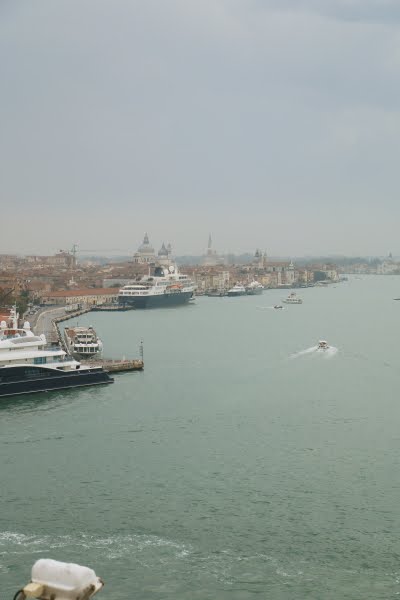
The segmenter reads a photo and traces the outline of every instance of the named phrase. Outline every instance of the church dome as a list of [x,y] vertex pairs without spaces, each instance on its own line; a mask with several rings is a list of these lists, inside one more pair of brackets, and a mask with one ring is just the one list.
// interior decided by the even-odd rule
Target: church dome
[[166,248],[164,243],[163,243],[161,248],[158,253],[158,256],[164,256],[164,257],[168,256],[168,252],[167,248]]
[[146,232],[142,243],[139,247],[137,251],[137,253],[144,254],[149,254],[153,255],[154,253],[154,249],[150,244],[149,239],[147,234]]

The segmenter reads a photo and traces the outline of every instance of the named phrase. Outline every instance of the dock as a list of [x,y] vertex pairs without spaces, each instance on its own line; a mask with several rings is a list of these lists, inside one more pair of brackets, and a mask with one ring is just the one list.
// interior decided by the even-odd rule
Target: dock
[[109,372],[119,372],[142,371],[144,368],[144,361],[139,359],[94,359],[96,360],[80,361],[84,365],[99,367],[103,367],[103,369]]
[[[70,312],[66,312],[64,307],[53,308],[43,311],[41,318],[36,320],[35,327],[35,333],[38,335],[45,333],[48,343],[52,345],[60,345],[68,355],[68,350],[59,324],[63,322],[77,317],[93,310],[93,307],[83,308]],[[140,355],[140,359],[128,359],[124,358],[120,359],[98,358],[90,359],[80,359],[81,364],[101,367],[106,371],[115,373],[120,372],[143,371],[144,367],[143,350],[143,342],[141,342],[139,351]],[[118,309],[112,308],[113,312]],[[106,308],[101,310],[107,310]]]
[[124,312],[135,309],[134,308],[134,306],[124,305],[111,305],[103,304],[101,305],[93,305],[90,310],[94,312]]

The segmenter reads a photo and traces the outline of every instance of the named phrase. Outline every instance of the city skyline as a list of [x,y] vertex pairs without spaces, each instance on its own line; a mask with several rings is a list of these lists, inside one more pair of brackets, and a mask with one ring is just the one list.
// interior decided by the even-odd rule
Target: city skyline
[[260,246],[279,256],[400,254],[396,246],[400,206],[397,200],[397,156],[399,152],[400,113],[398,108],[400,47],[400,8],[395,1],[357,0],[329,2],[310,0],[205,0],[183,1],[71,0],[22,2],[0,4],[0,65],[3,81],[0,152],[2,171],[2,205],[14,227],[2,227],[0,253],[43,254],[78,243],[81,248],[135,250],[146,229],[154,240],[171,240],[177,255],[202,255],[211,230],[217,252],[241,254]]

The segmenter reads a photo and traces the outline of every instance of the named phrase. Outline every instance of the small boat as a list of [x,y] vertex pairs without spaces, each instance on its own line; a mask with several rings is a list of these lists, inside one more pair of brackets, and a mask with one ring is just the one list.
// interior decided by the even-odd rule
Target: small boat
[[324,351],[329,349],[329,345],[328,345],[327,341],[324,340],[320,340],[318,344],[318,348],[316,349]]
[[283,309],[283,306],[281,305],[274,305],[274,307],[272,308],[277,309]]
[[289,294],[289,296],[285,299],[283,301],[284,303],[289,304],[302,304],[302,299],[297,296],[295,292],[293,292]]

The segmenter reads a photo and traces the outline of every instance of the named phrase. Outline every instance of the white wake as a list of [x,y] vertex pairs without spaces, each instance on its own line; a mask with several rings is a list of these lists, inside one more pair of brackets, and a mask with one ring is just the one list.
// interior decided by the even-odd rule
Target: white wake
[[331,346],[325,350],[318,347],[317,345],[311,347],[293,354],[289,357],[292,359],[311,354],[320,355],[326,358],[330,358],[337,354],[338,348]]

